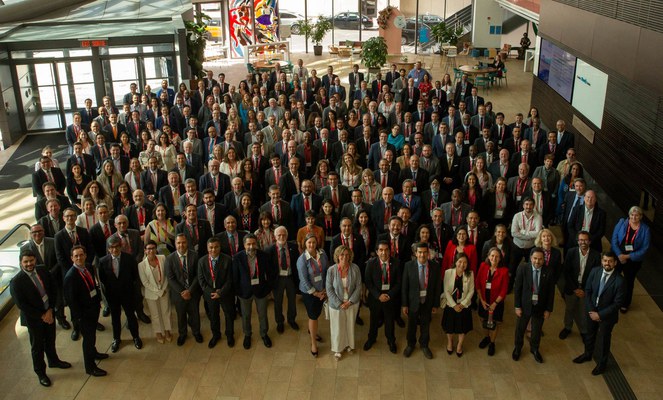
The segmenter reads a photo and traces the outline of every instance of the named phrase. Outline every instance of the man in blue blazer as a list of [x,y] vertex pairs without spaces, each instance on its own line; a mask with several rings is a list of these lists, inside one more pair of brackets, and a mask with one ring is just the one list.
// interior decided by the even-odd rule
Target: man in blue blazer
[[592,375],[599,375],[605,372],[610,351],[611,336],[614,325],[618,322],[619,310],[623,303],[625,292],[623,277],[615,269],[617,262],[617,255],[611,250],[602,255],[601,263],[603,268],[594,268],[590,273],[585,288],[585,301],[588,312],[587,317],[588,332],[584,338],[585,352],[574,359],[574,363],[583,363],[592,359],[596,345],[599,345],[596,350],[597,366],[592,370]]
[[307,179],[302,181],[301,186],[301,192],[292,197],[290,204],[291,211],[296,217],[297,229],[301,228],[305,226],[305,213],[310,210],[317,212],[319,212],[322,201],[322,197],[312,191],[314,187],[313,182]]
[[394,196],[394,200],[398,202],[403,206],[407,207],[412,211],[411,219],[415,222],[419,222],[421,215],[421,200],[419,196],[413,193],[413,179],[406,179],[402,185],[402,192]]
[[258,241],[255,235],[249,233],[243,238],[244,249],[233,257],[233,288],[240,301],[244,338],[243,345],[245,349],[250,349],[252,332],[251,322],[252,304],[255,300],[260,326],[260,333],[265,347],[270,348],[272,343],[268,335],[269,326],[267,315],[267,296],[273,288],[274,282],[274,275],[272,265],[266,253],[258,250]]

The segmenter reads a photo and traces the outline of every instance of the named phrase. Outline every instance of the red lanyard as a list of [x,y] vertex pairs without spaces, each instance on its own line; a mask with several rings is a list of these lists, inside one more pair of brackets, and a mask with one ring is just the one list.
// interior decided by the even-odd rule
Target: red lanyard
[[[528,230],[533,230],[534,220],[534,214],[529,220],[530,224],[528,225],[530,225]],[[526,226],[525,213],[524,211],[522,214],[522,223],[524,229]]]
[[311,267],[314,275],[315,275],[317,269],[319,268],[318,276],[322,274],[322,267],[321,263],[319,263],[314,259],[312,257],[308,260],[310,260]]
[[142,207],[139,207],[138,212],[138,221],[139,225],[144,225],[145,223],[145,218],[144,211]]
[[327,233],[330,233],[332,229],[332,218],[328,216],[326,216],[325,219],[325,224]]
[[165,225],[166,226],[165,228],[161,228],[160,222],[158,221],[156,221],[156,225],[157,225],[156,229],[157,243],[162,243],[161,239],[160,238],[160,229],[162,229],[164,230],[164,239],[166,239],[167,238],[167,221]]
[[188,231],[194,242],[197,242],[198,240],[198,227],[196,224],[195,231],[195,236],[194,233],[194,229],[192,229],[192,226],[188,224],[186,224]]
[[155,260],[157,264],[156,266],[158,270],[159,275],[158,282],[159,283],[163,282],[162,281],[162,272],[160,267],[160,263],[157,257],[155,257]]
[[425,266],[426,270],[424,285],[424,289],[426,290],[428,285],[429,277],[429,267],[427,262]]
[[[260,274],[259,272],[259,268],[257,258],[256,256],[255,263],[255,276],[259,278]],[[250,272],[250,265],[249,267],[249,274]],[[248,263],[248,257],[247,259],[247,265]]]
[[215,275],[212,264],[212,257],[208,257],[209,268],[211,277],[212,278],[212,282],[215,282]]
[[[288,247],[284,245],[286,256],[286,260],[288,265],[290,265],[290,257],[289,252],[287,248]],[[278,249],[277,253],[278,261],[278,265],[281,266],[282,261],[280,251],[280,249]]]
[[544,250],[545,264],[547,266],[549,266],[549,264],[551,256],[551,251],[549,250]]
[[499,193],[496,193],[497,207],[498,210],[501,210],[505,208],[504,204],[505,202],[505,195],[502,193],[501,199]]
[[81,272],[77,267],[77,271],[83,280],[89,292],[90,292],[95,289],[94,279],[92,277],[87,269],[82,269],[86,272],[85,273]]
[[[522,195],[525,190],[526,187],[528,182],[528,179],[520,180],[522,179],[518,178],[517,183],[517,195],[520,196]],[[521,183],[522,181],[522,185]]]
[[630,225],[628,225],[626,234],[625,239],[625,244],[633,245],[634,241],[635,238],[639,230],[639,228],[634,230],[632,235],[629,241],[629,235],[631,231]]

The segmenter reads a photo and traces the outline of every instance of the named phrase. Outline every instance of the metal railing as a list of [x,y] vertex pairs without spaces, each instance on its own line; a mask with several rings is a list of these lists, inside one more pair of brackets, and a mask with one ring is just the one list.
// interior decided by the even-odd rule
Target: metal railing
[[[20,271],[19,262],[19,257],[20,247],[25,243],[29,236],[30,225],[25,223],[20,223],[15,226],[6,234],[0,240],[0,320],[6,315],[14,304],[9,291],[9,284],[12,278]],[[21,237],[18,231],[22,228],[27,228],[26,236]]]

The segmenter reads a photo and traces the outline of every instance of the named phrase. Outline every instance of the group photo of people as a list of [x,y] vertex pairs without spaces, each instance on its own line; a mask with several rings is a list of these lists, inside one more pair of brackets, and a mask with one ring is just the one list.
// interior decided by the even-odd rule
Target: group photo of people
[[[224,346],[279,348],[278,337],[289,330],[304,334],[311,358],[331,357],[338,363],[382,344],[393,356],[460,359],[465,353],[506,354],[516,363],[528,351],[537,363],[544,363],[541,341],[574,340],[585,349],[568,363],[596,362],[592,375],[607,371],[613,328],[631,306],[635,280],[650,245],[650,232],[641,208],[633,205],[612,227],[594,189],[585,177],[582,159],[564,119],[547,129],[537,106],[506,116],[468,77],[434,76],[418,61],[410,71],[391,65],[387,73],[370,74],[355,64],[347,76],[338,76],[331,65],[319,72],[298,60],[292,72],[250,73],[240,82],[226,82],[226,73],[210,71],[192,87],[165,79],[157,91],[131,83],[121,105],[107,95],[99,106],[89,98],[65,131],[67,157],[55,158],[56,147],[44,147],[31,172],[35,206],[29,241],[20,249],[20,271],[9,286],[29,335],[34,370],[41,385],[52,386],[46,368],[72,368],[56,351],[56,330],[67,330],[72,341],[81,340],[85,373],[95,377],[106,376],[102,360],[149,346],[183,346],[191,341],[212,348]],[[110,355],[96,348],[97,333],[111,330]],[[564,316],[561,327],[546,321],[553,312]],[[464,342],[471,334],[479,346]],[[501,328],[508,319],[516,329]]]

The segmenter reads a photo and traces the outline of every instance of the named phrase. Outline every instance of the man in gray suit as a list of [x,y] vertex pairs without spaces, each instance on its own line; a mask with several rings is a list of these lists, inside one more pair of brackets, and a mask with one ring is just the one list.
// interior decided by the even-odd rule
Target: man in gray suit
[[176,251],[171,254],[166,258],[165,267],[165,274],[168,280],[171,300],[175,307],[177,315],[178,331],[179,335],[177,341],[177,345],[181,346],[185,343],[187,336],[187,322],[191,329],[194,337],[197,343],[203,343],[203,338],[200,332],[200,325],[199,306],[201,294],[201,289],[199,281],[197,277],[197,263],[198,257],[197,253],[189,249],[186,235],[182,234],[177,235],[175,239]]
[[400,69],[400,78],[396,80],[393,84],[392,91],[394,94],[394,101],[397,103],[402,101],[402,95],[403,91],[407,86],[407,80],[405,77],[406,73],[405,69]]
[[56,320],[61,327],[66,330],[71,329],[71,325],[66,319],[64,312],[64,308],[63,287],[62,289],[63,279],[62,270],[57,261],[55,247],[54,239],[46,237],[44,229],[41,225],[36,224],[31,226],[31,238],[23,247],[23,249],[30,250],[36,255],[36,265],[43,265],[49,272],[55,284],[57,295],[53,300],[55,315]]

